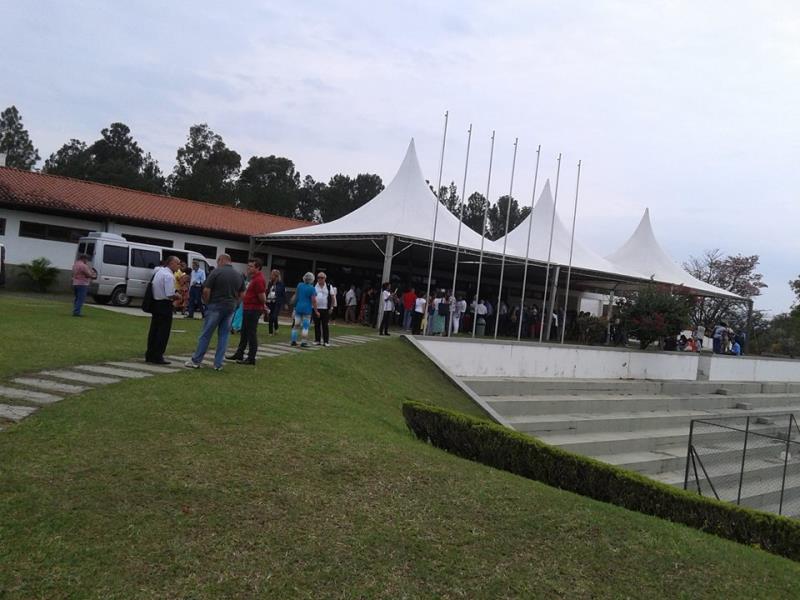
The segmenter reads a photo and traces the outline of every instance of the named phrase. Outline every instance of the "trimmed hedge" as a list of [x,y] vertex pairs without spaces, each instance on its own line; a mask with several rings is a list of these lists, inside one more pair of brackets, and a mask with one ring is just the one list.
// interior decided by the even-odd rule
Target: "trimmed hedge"
[[708,498],[664,484],[638,474],[548,445],[536,439],[487,421],[445,409],[413,401],[403,403],[403,414],[409,428],[416,437],[453,454],[581,495],[690,526],[740,543],[757,546],[769,552],[800,561],[800,521],[742,507]]

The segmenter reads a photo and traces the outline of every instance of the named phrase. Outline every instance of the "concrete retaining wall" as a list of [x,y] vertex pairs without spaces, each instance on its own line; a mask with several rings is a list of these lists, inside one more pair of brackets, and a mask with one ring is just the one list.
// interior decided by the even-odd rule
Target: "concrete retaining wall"
[[625,379],[693,380],[697,377],[698,355],[657,352],[642,352],[629,349],[578,346],[449,339],[417,338],[418,342],[456,376],[467,377],[528,377],[532,378]]
[[459,377],[511,377],[534,378],[692,380],[758,382],[800,382],[800,361],[787,359],[740,357],[670,352],[642,351],[634,349],[508,342],[503,341],[417,337],[415,341],[450,372]]

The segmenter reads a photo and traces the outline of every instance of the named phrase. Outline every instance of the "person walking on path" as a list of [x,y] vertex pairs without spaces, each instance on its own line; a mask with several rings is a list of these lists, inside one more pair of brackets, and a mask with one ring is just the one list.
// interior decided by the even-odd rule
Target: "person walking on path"
[[319,345],[330,346],[329,339],[329,324],[330,314],[336,306],[336,298],[333,289],[327,282],[327,276],[323,271],[317,274],[317,283],[315,287],[316,295],[316,310],[314,313],[315,345]]
[[[227,358],[235,361],[239,364],[255,365],[258,348],[257,327],[261,316],[266,309],[266,279],[261,271],[262,263],[260,259],[256,258],[248,262],[248,274],[249,281],[242,300],[243,310],[243,315],[240,339],[236,352]],[[245,358],[245,348],[247,352],[247,358]]]
[[203,299],[207,307],[206,314],[196,350],[191,359],[186,362],[185,366],[191,368],[199,368],[207,350],[215,329],[218,329],[218,338],[214,361],[215,370],[222,370],[230,332],[233,314],[245,288],[244,276],[233,268],[229,254],[221,254],[217,260],[218,267],[207,277],[203,290]]
[[174,256],[169,256],[164,267],[156,267],[151,284],[152,288],[151,319],[145,356],[146,362],[156,364],[171,364],[164,357],[171,330],[173,315],[173,302],[176,297],[174,273],[179,269],[179,259]]
[[354,323],[356,318],[357,298],[355,285],[351,285],[349,290],[345,293],[345,304],[346,308],[345,315],[345,323]]
[[193,319],[195,310],[199,310],[204,317],[205,310],[202,301],[202,292],[203,286],[206,280],[206,274],[204,269],[200,269],[199,261],[195,260],[192,264],[192,268],[190,276],[189,299],[187,310],[189,319]]
[[270,276],[270,280],[267,287],[267,304],[269,311],[268,319],[269,327],[269,335],[273,335],[278,332],[279,325],[278,321],[279,315],[285,302],[285,286],[282,281],[281,272],[277,269],[272,269]]
[[388,331],[389,326],[394,310],[394,305],[396,298],[396,291],[392,292],[390,289],[391,283],[386,281],[383,285],[383,289],[381,294],[382,306],[382,314],[379,335],[390,335]]
[[298,340],[298,328],[301,328],[301,347],[308,346],[307,340],[312,312],[315,316],[319,314],[317,310],[317,291],[314,285],[314,277],[313,273],[307,272],[303,277],[303,281],[297,286],[295,294],[295,307],[294,311],[295,317],[293,321],[291,336],[291,346],[297,346]]
[[72,284],[74,295],[74,299],[72,316],[77,317],[82,317],[81,310],[86,298],[91,280],[96,279],[97,275],[96,271],[88,265],[89,257],[87,254],[80,254],[74,264],[72,270]]

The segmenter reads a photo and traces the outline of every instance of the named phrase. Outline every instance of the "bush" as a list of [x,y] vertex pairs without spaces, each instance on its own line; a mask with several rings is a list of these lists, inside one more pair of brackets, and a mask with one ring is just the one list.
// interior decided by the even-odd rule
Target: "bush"
[[29,280],[32,286],[36,291],[44,293],[55,281],[58,276],[59,269],[51,266],[50,260],[44,257],[40,257],[31,261],[31,263],[24,263],[18,266],[20,270],[18,276]]
[[635,473],[583,456],[567,452],[530,437],[493,423],[444,409],[412,401],[403,403],[403,413],[408,427],[416,437],[453,454],[556,487],[629,509],[681,523],[743,544],[756,545],[767,551],[800,561],[800,521],[740,507],[705,497],[664,484]]

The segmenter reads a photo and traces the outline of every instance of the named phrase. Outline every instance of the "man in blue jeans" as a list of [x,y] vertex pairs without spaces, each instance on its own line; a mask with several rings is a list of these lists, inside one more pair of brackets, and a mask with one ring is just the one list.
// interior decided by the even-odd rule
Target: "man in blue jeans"
[[232,267],[230,255],[222,254],[217,259],[218,268],[208,275],[203,288],[203,300],[206,305],[205,317],[197,348],[191,359],[185,362],[185,366],[189,368],[199,368],[207,350],[215,329],[218,333],[217,347],[215,352],[214,365],[215,370],[222,370],[231,326],[231,319],[245,289],[245,283],[244,276]]

